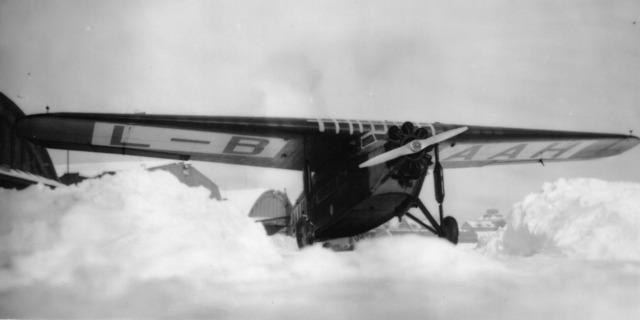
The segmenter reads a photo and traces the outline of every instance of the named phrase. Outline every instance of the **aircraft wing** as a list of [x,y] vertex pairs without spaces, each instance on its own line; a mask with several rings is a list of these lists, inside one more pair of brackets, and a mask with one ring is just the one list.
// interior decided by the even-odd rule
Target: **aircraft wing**
[[[306,153],[312,170],[316,170],[332,159],[345,159],[364,144],[365,136],[371,137],[373,141],[386,139],[388,127],[401,123],[356,120],[272,118],[254,117],[224,117],[123,114],[54,113],[28,116],[17,122],[19,133],[37,144],[50,148],[133,155],[186,160],[207,161],[275,168],[302,170]],[[640,140],[636,137],[628,135],[470,126],[467,131],[441,144],[440,158],[445,168],[462,168],[501,164],[592,159],[619,154],[637,145]],[[461,126],[436,123],[421,123],[417,126],[426,128],[430,135],[447,131]]]
[[347,155],[353,146],[351,142],[357,139],[357,132],[366,132],[362,125],[355,130],[351,124],[351,132],[342,130],[337,122],[324,124],[321,120],[313,119],[230,117],[184,116],[166,115],[145,115],[58,113],[27,116],[19,121],[17,125],[22,136],[42,146],[50,148],[143,156],[172,159],[204,161],[286,169],[303,170],[305,151],[308,159],[312,159],[312,169],[317,169],[328,160]]
[[[525,129],[493,127],[469,126],[467,131],[441,144],[440,149],[440,158],[444,168],[455,168],[478,167],[494,165],[540,162],[544,163],[549,162],[585,160],[612,156],[620,154],[632,148],[640,143],[640,138],[630,135],[599,133]],[[454,125],[435,124],[437,133],[443,132],[462,126]]]

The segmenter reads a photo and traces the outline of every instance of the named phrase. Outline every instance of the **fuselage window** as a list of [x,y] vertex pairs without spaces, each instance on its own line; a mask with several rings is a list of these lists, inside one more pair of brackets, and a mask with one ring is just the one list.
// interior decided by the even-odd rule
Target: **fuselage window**
[[362,136],[361,139],[361,148],[363,149],[375,142],[376,140],[375,136],[373,132],[368,132],[368,133]]

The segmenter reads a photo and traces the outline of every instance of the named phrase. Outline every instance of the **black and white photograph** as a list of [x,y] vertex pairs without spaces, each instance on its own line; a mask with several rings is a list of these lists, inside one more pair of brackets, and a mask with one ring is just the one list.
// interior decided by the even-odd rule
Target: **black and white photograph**
[[640,319],[640,44],[640,2],[633,0],[497,0],[479,1],[457,0],[0,0],[0,319]]

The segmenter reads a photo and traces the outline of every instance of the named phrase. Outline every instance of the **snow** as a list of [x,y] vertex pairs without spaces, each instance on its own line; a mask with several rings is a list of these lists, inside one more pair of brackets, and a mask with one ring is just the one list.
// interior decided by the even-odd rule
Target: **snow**
[[638,249],[640,184],[614,183],[588,179],[562,180],[543,186],[543,190],[516,204],[503,231],[484,240],[480,248],[456,247],[436,238],[415,236],[386,237],[361,241],[354,252],[334,252],[315,246],[298,252],[294,239],[282,236],[267,237],[262,227],[247,217],[231,199],[220,202],[208,198],[207,190],[185,186],[167,172],[148,172],[138,169],[84,182],[76,186],[51,190],[37,185],[22,191],[0,190],[0,317],[158,318],[287,319],[356,319],[416,318],[531,319],[636,319],[640,313],[640,257]]
[[640,184],[626,183],[614,183],[593,179],[580,179],[566,180],[562,179],[554,183],[548,183],[543,186],[542,192],[530,195],[514,206],[503,234],[491,245],[499,247],[494,251],[512,255],[555,254],[570,258],[596,260],[606,259],[611,260],[640,260]]
[[[61,164],[55,165],[56,172],[62,175],[69,172],[73,173],[77,173],[84,177],[95,177],[105,172],[114,172],[142,168],[153,168],[176,163],[176,160],[162,160],[143,158],[132,158],[136,161],[131,160],[129,161],[117,161],[95,162],[79,163],[75,162],[67,168],[67,164]],[[73,158],[75,155],[75,151],[70,157]],[[66,156],[64,160],[68,160]]]

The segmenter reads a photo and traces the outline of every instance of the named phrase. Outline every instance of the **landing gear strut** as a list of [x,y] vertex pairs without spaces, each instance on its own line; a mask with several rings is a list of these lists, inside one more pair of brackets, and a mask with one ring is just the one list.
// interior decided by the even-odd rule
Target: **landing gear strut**
[[439,224],[424,205],[421,200],[416,197],[414,200],[414,204],[419,208],[432,225],[429,226],[409,212],[406,213],[406,216],[413,220],[425,228],[429,230],[438,236],[447,240],[454,244],[458,243],[459,232],[457,220],[451,216],[444,217]]
[[414,198],[414,203],[422,212],[429,221],[431,226],[426,224],[414,216],[410,213],[406,213],[407,217],[408,217],[440,237],[445,238],[453,244],[457,244],[458,242],[459,233],[458,224],[455,218],[450,216],[444,217],[443,208],[443,203],[445,195],[444,188],[444,182],[443,169],[439,159],[439,149],[437,144],[434,147],[435,161],[434,172],[434,184],[435,196],[439,209],[439,218],[440,222],[439,224],[419,198]]
[[[298,247],[301,249],[314,243],[315,237],[315,226],[308,217],[309,212],[308,201],[303,201],[300,205],[303,209],[301,217],[297,221],[295,227],[295,233]],[[303,172],[303,190],[305,199],[311,199],[311,185],[312,175],[309,162],[306,158],[306,147],[307,141],[305,136],[304,145],[304,150],[305,158]]]
[[303,248],[312,245],[314,242],[314,238],[315,228],[313,224],[306,217],[302,217],[297,221],[296,226],[296,237],[297,243],[299,248]]

